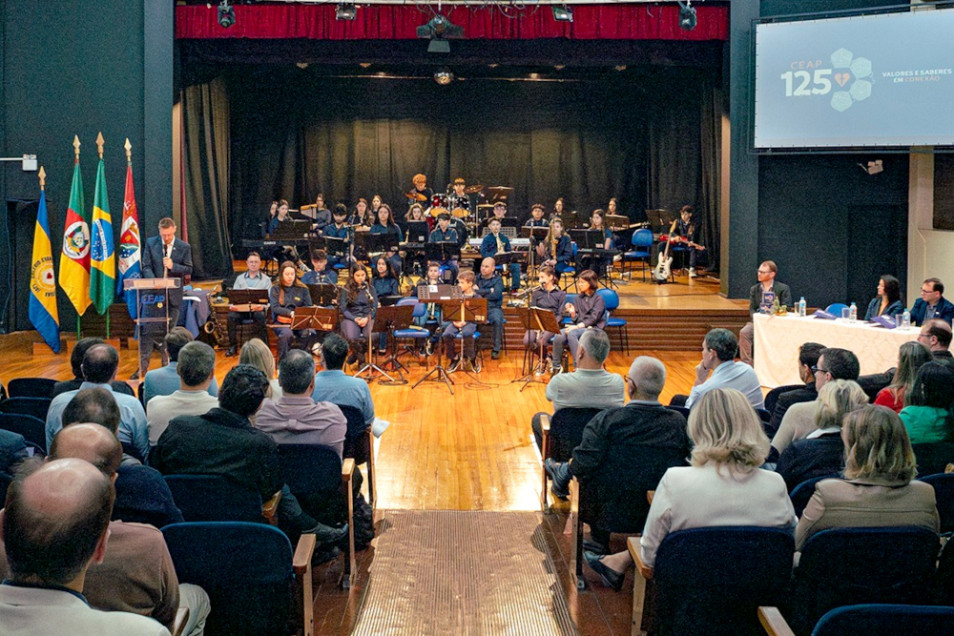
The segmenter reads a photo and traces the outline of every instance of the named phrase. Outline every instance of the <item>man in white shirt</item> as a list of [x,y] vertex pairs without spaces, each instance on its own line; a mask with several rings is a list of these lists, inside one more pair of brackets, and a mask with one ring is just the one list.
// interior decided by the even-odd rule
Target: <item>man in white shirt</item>
[[726,329],[717,328],[709,331],[705,336],[702,347],[703,360],[695,367],[696,379],[685,406],[691,409],[693,405],[701,396],[715,388],[734,388],[743,393],[755,409],[763,408],[764,400],[759,379],[752,367],[742,362],[736,362],[734,358],[738,350],[738,341],[733,333]]
[[178,355],[177,373],[180,379],[180,388],[169,395],[156,396],[147,403],[147,420],[150,446],[154,446],[172,418],[182,415],[202,415],[219,406],[218,399],[209,394],[209,388],[214,378],[215,352],[209,345],[198,341],[192,341],[183,346]]
[[[587,407],[604,409],[622,407],[624,402],[624,384],[623,377],[604,370],[603,365],[610,352],[610,342],[606,333],[602,330],[594,328],[588,330],[580,337],[576,370],[571,373],[562,373],[551,377],[546,389],[546,397],[553,403],[554,413],[562,408]],[[542,448],[542,428],[540,420],[543,413],[536,413],[532,420],[532,428],[538,448]]]

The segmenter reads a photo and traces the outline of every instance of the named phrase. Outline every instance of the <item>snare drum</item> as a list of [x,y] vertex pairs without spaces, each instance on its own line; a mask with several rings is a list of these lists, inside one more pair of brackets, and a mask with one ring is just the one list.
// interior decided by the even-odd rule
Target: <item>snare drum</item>
[[431,208],[448,208],[448,196],[443,193],[437,193],[432,196],[431,201]]

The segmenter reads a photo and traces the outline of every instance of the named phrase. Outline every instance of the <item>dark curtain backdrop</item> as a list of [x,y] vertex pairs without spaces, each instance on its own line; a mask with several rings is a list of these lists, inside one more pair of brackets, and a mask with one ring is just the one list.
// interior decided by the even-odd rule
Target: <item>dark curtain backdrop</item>
[[208,83],[187,87],[180,94],[183,116],[183,134],[186,141],[184,151],[185,216],[186,220],[182,236],[191,243],[194,268],[193,275],[197,279],[225,277],[232,272],[229,231],[229,162],[230,147],[229,100],[224,80],[217,79]]
[[457,175],[471,183],[514,186],[511,206],[522,218],[531,202],[541,201],[550,207],[557,196],[564,196],[571,208],[586,211],[605,206],[611,196],[619,197],[621,210],[636,221],[645,219],[644,209],[693,203],[704,219],[717,200],[702,199],[703,146],[716,138],[702,112],[713,108],[713,80],[700,70],[672,68],[635,74],[611,73],[583,82],[516,82],[485,80],[458,81],[444,88],[427,79],[329,78],[295,69],[247,68],[226,74],[231,116],[232,157],[230,187],[233,238],[254,237],[272,199],[287,198],[293,207],[313,201],[318,192],[349,205],[378,192],[402,214],[406,208],[404,194],[414,173],[425,172],[431,186],[440,191]]

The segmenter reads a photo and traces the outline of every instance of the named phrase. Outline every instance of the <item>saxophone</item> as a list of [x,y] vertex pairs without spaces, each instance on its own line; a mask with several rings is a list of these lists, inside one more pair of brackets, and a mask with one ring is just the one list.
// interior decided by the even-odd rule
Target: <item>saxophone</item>
[[222,289],[221,285],[216,285],[209,293],[207,297],[209,305],[209,319],[203,324],[203,331],[207,334],[213,337],[215,346],[217,347],[224,348],[229,346],[229,341],[227,329],[220,324],[214,307],[212,301],[212,297],[221,298]]

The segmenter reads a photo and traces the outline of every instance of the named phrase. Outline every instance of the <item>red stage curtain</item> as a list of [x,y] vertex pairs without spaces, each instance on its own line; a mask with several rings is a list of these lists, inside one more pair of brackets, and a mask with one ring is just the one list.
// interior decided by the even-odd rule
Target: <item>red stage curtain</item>
[[[573,40],[631,40],[650,39],[696,41],[728,39],[728,5],[696,5],[698,24],[692,32],[678,28],[678,5],[629,4],[573,5],[574,23],[556,22],[548,5],[517,11],[511,7],[508,12],[519,17],[507,18],[497,6],[470,7],[458,5],[445,7],[443,12],[454,24],[464,28],[466,39],[520,39],[563,38]],[[217,23],[217,5],[213,2],[210,9],[203,5],[180,5],[175,8],[175,38],[180,39],[244,38],[267,39],[285,39],[296,38],[329,40],[416,39],[416,28],[426,23],[434,13],[425,5],[375,5],[359,7],[355,21],[335,20],[335,4],[307,5],[290,4],[276,5],[235,5],[236,23],[226,30]]]

